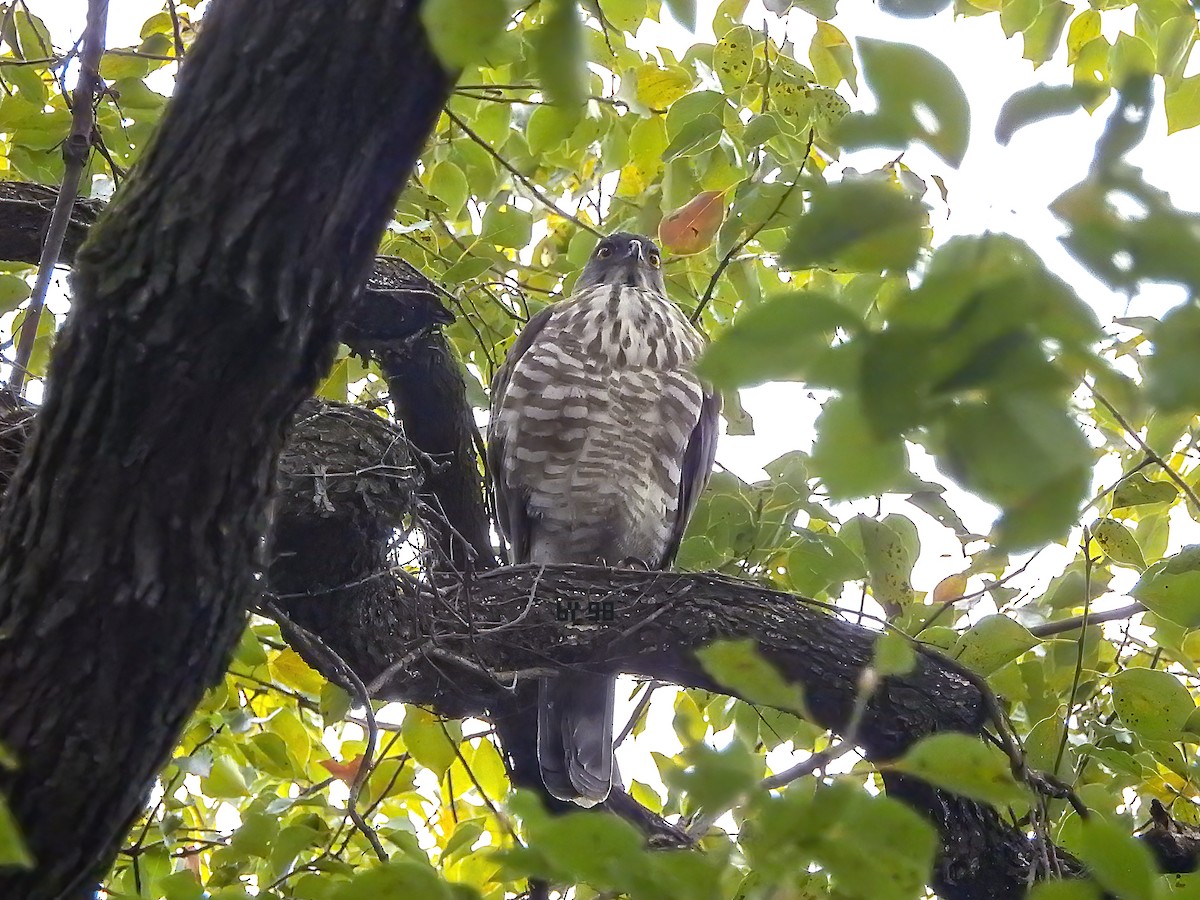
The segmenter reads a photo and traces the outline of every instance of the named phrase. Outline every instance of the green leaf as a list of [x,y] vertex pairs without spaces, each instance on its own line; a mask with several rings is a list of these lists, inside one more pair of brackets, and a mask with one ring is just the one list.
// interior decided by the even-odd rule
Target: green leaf
[[645,870],[643,836],[632,825],[614,816],[602,816],[584,812],[571,812],[564,815],[551,817],[541,810],[536,800],[526,795],[515,798],[511,805],[522,817],[529,835],[529,844],[549,865],[551,871],[572,882],[583,882],[597,889],[619,889],[637,881]]
[[1062,400],[1039,394],[1002,395],[989,402],[962,404],[947,413],[942,423],[940,460],[949,472],[971,490],[1002,507],[999,541],[1007,549],[1024,549],[1064,534],[1074,523],[1089,482],[1091,470],[1091,449]]
[[1144,739],[1171,741],[1178,740],[1185,724],[1196,708],[1187,688],[1174,676],[1166,672],[1144,668],[1130,667],[1111,677],[1114,709],[1123,724]]
[[9,807],[6,796],[0,795],[0,866],[10,866],[26,869],[32,868],[35,862],[20,832],[19,826]]
[[1002,145],[1007,145],[1017,131],[1030,124],[1048,118],[1069,114],[1086,108],[1088,101],[1097,94],[1097,88],[1085,85],[1051,85],[1039,84],[1017,91],[1006,100],[998,116],[995,132],[996,141]]
[[664,775],[667,787],[685,792],[692,804],[703,809],[717,811],[733,807],[741,797],[755,787],[762,775],[763,761],[739,740],[734,740],[720,750],[714,750],[701,742],[687,748],[683,756],[689,767]]
[[1005,615],[995,614],[983,618],[960,636],[948,655],[982,675],[987,676],[1005,664],[1017,658],[1040,642],[1027,628]]
[[907,472],[907,454],[903,441],[898,437],[881,441],[873,432],[863,413],[857,397],[849,396],[835,398],[826,402],[816,424],[817,436],[812,457],[812,472],[823,481],[831,498],[836,500],[876,495],[897,487]]
[[872,114],[853,114],[842,121],[839,131],[841,142],[847,150],[876,145],[903,148],[913,141],[924,143],[951,165],[959,166],[969,145],[970,111],[966,96],[951,70],[932,54],[918,47],[860,37],[858,44],[865,80],[878,99],[878,110]]
[[664,110],[689,91],[696,82],[692,73],[680,66],[674,65],[661,67],[654,63],[646,63],[633,70],[636,81],[636,101],[650,109]]
[[476,841],[485,831],[485,824],[483,819],[469,819],[458,823],[442,850],[442,859],[446,860],[452,857],[460,850],[469,852]]
[[449,726],[439,718],[416,706],[407,706],[401,728],[401,736],[407,749],[418,763],[436,773],[440,779],[457,758],[456,745],[448,734]]
[[202,789],[205,795],[213,798],[224,799],[232,799],[247,796],[249,792],[243,776],[236,762],[230,756],[222,755],[214,758],[212,769],[207,777],[201,779]]
[[1172,503],[1178,497],[1179,491],[1172,483],[1165,481],[1152,481],[1140,472],[1135,472],[1124,479],[1117,485],[1112,494],[1112,506],[1113,510],[1157,503]]
[[138,80],[146,77],[152,69],[152,61],[125,53],[117,54],[110,51],[102,56],[99,69],[100,76],[107,81],[114,81],[127,79]]
[[344,719],[351,706],[351,696],[346,690],[330,682],[327,682],[321,686],[320,692],[319,709],[324,725],[328,727]]
[[450,69],[458,69],[482,60],[505,28],[510,16],[509,0],[424,0],[420,9],[420,16],[434,50],[441,61]]
[[1037,66],[1049,60],[1059,48],[1063,32],[1074,9],[1072,5],[1062,0],[1045,0],[1033,22],[1023,30],[1024,47],[1023,54],[1024,58],[1033,62]]
[[433,167],[428,178],[428,189],[431,194],[446,205],[448,220],[453,221],[460,218],[471,192],[466,177],[459,167],[449,162],[440,162]]
[[635,33],[642,22],[647,17],[648,7],[648,0],[604,0],[603,11],[609,24],[625,32]]
[[583,26],[578,13],[576,0],[547,0],[545,24],[532,34],[535,68],[539,83],[549,100],[580,114],[585,100],[587,74],[583,41]]
[[791,230],[788,246],[781,258],[781,263],[791,269],[825,265],[862,271],[905,270],[912,266],[925,240],[924,229],[927,223],[927,208],[919,199],[911,196],[897,186],[878,180],[859,177],[851,177],[830,186],[813,189],[809,208]]
[[853,329],[858,323],[855,316],[828,296],[811,290],[778,295],[747,311],[708,348],[697,367],[697,372],[719,389],[730,389],[777,379],[802,379],[814,358],[827,350],[837,329]]
[[532,235],[532,217],[530,213],[520,208],[492,203],[486,210],[482,219],[481,239],[502,247],[517,249],[523,248],[530,243]]
[[1146,844],[1138,840],[1119,826],[1098,815],[1093,815],[1081,823],[1082,843],[1079,854],[1094,879],[1114,896],[1127,900],[1152,900],[1156,895],[1157,868]]
[[823,802],[835,810],[836,819],[824,828],[813,849],[813,858],[831,873],[840,889],[839,895],[877,900],[908,900],[922,895],[931,871],[938,838],[929,822],[901,802],[882,796],[871,796],[856,787],[844,783],[821,788],[814,798],[814,810],[820,810]]
[[[870,578],[872,594],[890,616],[894,616],[911,603],[913,598],[911,573],[920,551],[920,544],[915,525],[906,517],[891,513],[881,521],[862,515],[857,516],[846,526],[858,528]],[[843,536],[849,534],[844,529]]]
[[1150,401],[1164,411],[1200,411],[1200,353],[1195,352],[1200,343],[1200,307],[1189,301],[1169,311],[1151,335],[1155,352],[1146,363],[1147,394]]
[[721,120],[716,114],[707,113],[688,122],[682,127],[662,153],[662,160],[667,163],[682,157],[692,157],[711,149],[719,143],[723,128]]
[[1096,10],[1088,8],[1082,12],[1072,20],[1068,29],[1066,44],[1068,53],[1067,60],[1068,65],[1074,65],[1077,61],[1083,47],[1101,35],[1102,26],[1100,13]]
[[753,68],[755,39],[753,33],[748,26],[740,25],[731,29],[718,41],[713,50],[713,66],[726,92],[734,92],[744,86],[749,79]]
[[888,630],[876,640],[872,666],[880,676],[904,675],[911,671],[916,663],[916,655],[910,639],[898,632]]
[[338,885],[329,896],[333,900],[377,900],[384,897],[418,897],[433,900],[450,900],[456,896],[451,889],[430,866],[408,859],[400,861],[394,861],[357,871],[350,880]]
[[857,91],[857,71],[854,61],[852,48],[845,36],[838,28],[827,22],[819,21],[809,48],[809,58],[819,83],[830,88],[836,88],[843,80],[849,85],[852,91]]
[[1165,108],[1169,134],[1195,127],[1200,124],[1200,75],[1194,75],[1183,79],[1178,85],[1167,90],[1165,98]]
[[0,274],[0,313],[9,312],[19,307],[31,294],[31,287],[25,279],[19,276],[11,274]]
[[689,31],[694,32],[696,28],[696,0],[665,0],[666,7],[677,22]]
[[752,638],[731,640],[717,640],[697,650],[696,654],[706,673],[721,685],[733,691],[740,697],[752,703],[766,705],[799,713],[803,713],[803,699],[799,686],[786,681],[772,664],[764,659]]
[[556,147],[569,139],[579,124],[579,117],[577,111],[565,109],[561,107],[538,106],[529,117],[526,133],[530,153],[538,154]]
[[1114,563],[1135,568],[1141,571],[1147,567],[1140,547],[1134,535],[1121,523],[1111,518],[1104,518],[1097,522],[1093,528],[1093,535],[1108,559]]
[[1009,761],[999,749],[975,737],[959,733],[944,732],[924,737],[907,752],[903,758],[891,764],[891,768],[918,777],[946,790],[975,800],[996,804],[1004,804],[1021,800],[1025,796],[1023,788],[1013,778]]
[[836,536],[797,527],[793,535],[794,541],[787,554],[786,561],[788,586],[802,595],[812,597],[826,591],[836,592],[845,581],[866,576],[862,561]]
[[1200,627],[1200,545],[1191,545],[1172,556],[1161,560],[1145,570],[1131,591],[1131,595],[1154,613],[1188,628]]

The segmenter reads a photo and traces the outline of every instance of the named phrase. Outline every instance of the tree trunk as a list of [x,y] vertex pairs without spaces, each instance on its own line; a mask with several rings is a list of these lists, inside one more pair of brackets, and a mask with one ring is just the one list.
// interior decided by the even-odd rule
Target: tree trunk
[[218,0],[209,14],[154,143],[77,258],[73,309],[52,365],[47,398],[0,515],[0,740],[16,754],[21,767],[0,780],[38,863],[32,871],[0,873],[0,896],[29,899],[90,896],[204,688],[219,678],[255,593],[268,496],[286,422],[329,361],[337,306],[362,281],[395,199],[448,93],[450,81],[433,57],[417,21],[415,0]]

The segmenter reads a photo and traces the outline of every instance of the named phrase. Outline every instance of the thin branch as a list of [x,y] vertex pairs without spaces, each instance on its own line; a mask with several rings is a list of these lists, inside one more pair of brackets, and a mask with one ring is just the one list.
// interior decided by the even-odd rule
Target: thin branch
[[1031,628],[1030,632],[1036,637],[1043,638],[1071,631],[1091,625],[1126,619],[1148,610],[1140,601],[1131,604],[1108,611],[1092,613],[1047,623]]
[[81,68],[73,99],[71,130],[63,145],[64,173],[38,264],[38,271],[30,302],[17,339],[16,358],[8,383],[19,391],[23,390],[50,281],[57,263],[70,221],[83,172],[89,157],[94,127],[94,100],[102,84],[98,71],[103,52],[109,4],[107,0],[89,0],[86,24],[82,39]]
[[1140,434],[1103,394],[1099,392],[1095,385],[1089,383],[1088,386],[1096,400],[1104,406],[1127,434],[1151,460],[1153,460],[1180,489],[1192,504],[1193,511],[1200,514],[1200,498],[1182,476],[1172,467],[1142,438]]
[[656,680],[647,683],[645,688],[626,724],[613,742],[614,749],[618,747],[628,738],[647,709],[654,693],[663,683]]
[[[759,785],[762,789],[771,790],[780,788],[794,781],[812,774],[828,765],[831,761],[844,755],[854,749],[854,744],[848,740],[822,751],[811,754],[808,758],[784,771],[763,779]],[[692,843],[699,841],[719,819],[734,807],[730,805],[716,810],[700,811],[687,826],[686,833]],[[737,802],[741,802],[745,797],[740,797]]]
[[767,777],[760,782],[761,787],[768,790],[777,789],[826,767],[830,763],[855,749],[854,745],[848,742],[842,742],[810,755],[807,759],[783,771]]
[[1074,671],[1067,709],[1064,717],[1063,730],[1052,771],[1057,773],[1066,750],[1070,728],[1070,723],[1074,710],[1082,674],[1085,649],[1085,633],[1090,619],[1092,572],[1094,561],[1090,554],[1091,529],[1085,526],[1082,533],[1082,547],[1084,558],[1084,608],[1077,640],[1077,651]]
[[367,839],[380,861],[386,863],[389,857],[376,832],[365,820],[360,811],[358,805],[365,782],[372,769],[375,752],[378,746],[379,729],[371,703],[371,696],[366,686],[350,665],[318,636],[292,620],[273,602],[267,601],[262,604],[263,611],[276,621],[287,632],[285,636],[292,642],[300,643],[311,653],[325,658],[333,670],[343,677],[351,686],[356,697],[363,708],[367,726],[367,738],[360,762],[352,783],[347,804],[347,812],[351,820]]
[[506,160],[485,140],[477,134],[459,117],[447,107],[445,113],[469,138],[480,146],[527,189],[535,196],[537,200],[560,216],[598,237],[604,236],[599,230],[558,206],[553,200],[546,195],[524,175]]
[[800,179],[809,160],[815,138],[815,130],[810,128],[804,156],[793,182],[782,195],[772,212],[767,216],[748,234],[730,248],[722,258],[710,279],[702,297],[689,319],[692,324],[696,324],[711,300],[720,278],[734,257],[752,241],[781,210],[798,186]]
[[185,52],[180,19],[176,5],[176,0],[167,0],[167,6],[172,23],[173,29],[174,46],[175,56],[178,60],[182,61]]

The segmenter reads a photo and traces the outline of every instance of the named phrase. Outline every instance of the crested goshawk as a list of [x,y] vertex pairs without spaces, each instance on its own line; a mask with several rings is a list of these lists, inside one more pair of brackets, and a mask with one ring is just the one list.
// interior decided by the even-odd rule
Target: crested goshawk
[[[719,399],[692,372],[705,340],[666,295],[660,251],[650,238],[618,231],[599,242],[569,297],[537,312],[517,338],[493,381],[488,453],[500,529],[509,543],[511,563],[627,565],[631,559],[656,570],[674,561],[686,524],[711,471],[718,429]],[[537,755],[544,784],[553,796],[590,806],[607,798],[613,779],[613,676],[572,669],[539,683]]]

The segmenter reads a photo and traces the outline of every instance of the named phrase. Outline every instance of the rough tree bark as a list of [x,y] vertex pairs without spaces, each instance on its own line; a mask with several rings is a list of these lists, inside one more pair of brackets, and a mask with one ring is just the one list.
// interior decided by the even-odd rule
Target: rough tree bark
[[252,597],[272,478],[285,424],[331,357],[334,311],[365,277],[379,235],[449,89],[449,79],[432,56],[416,18],[417,0],[221,0],[214,4],[151,148],[77,258],[73,310],[54,358],[46,401],[0,515],[0,735],[21,763],[0,781],[38,861],[32,872],[0,872],[0,896],[31,899],[87,896],[107,865],[202,690],[220,675]]

